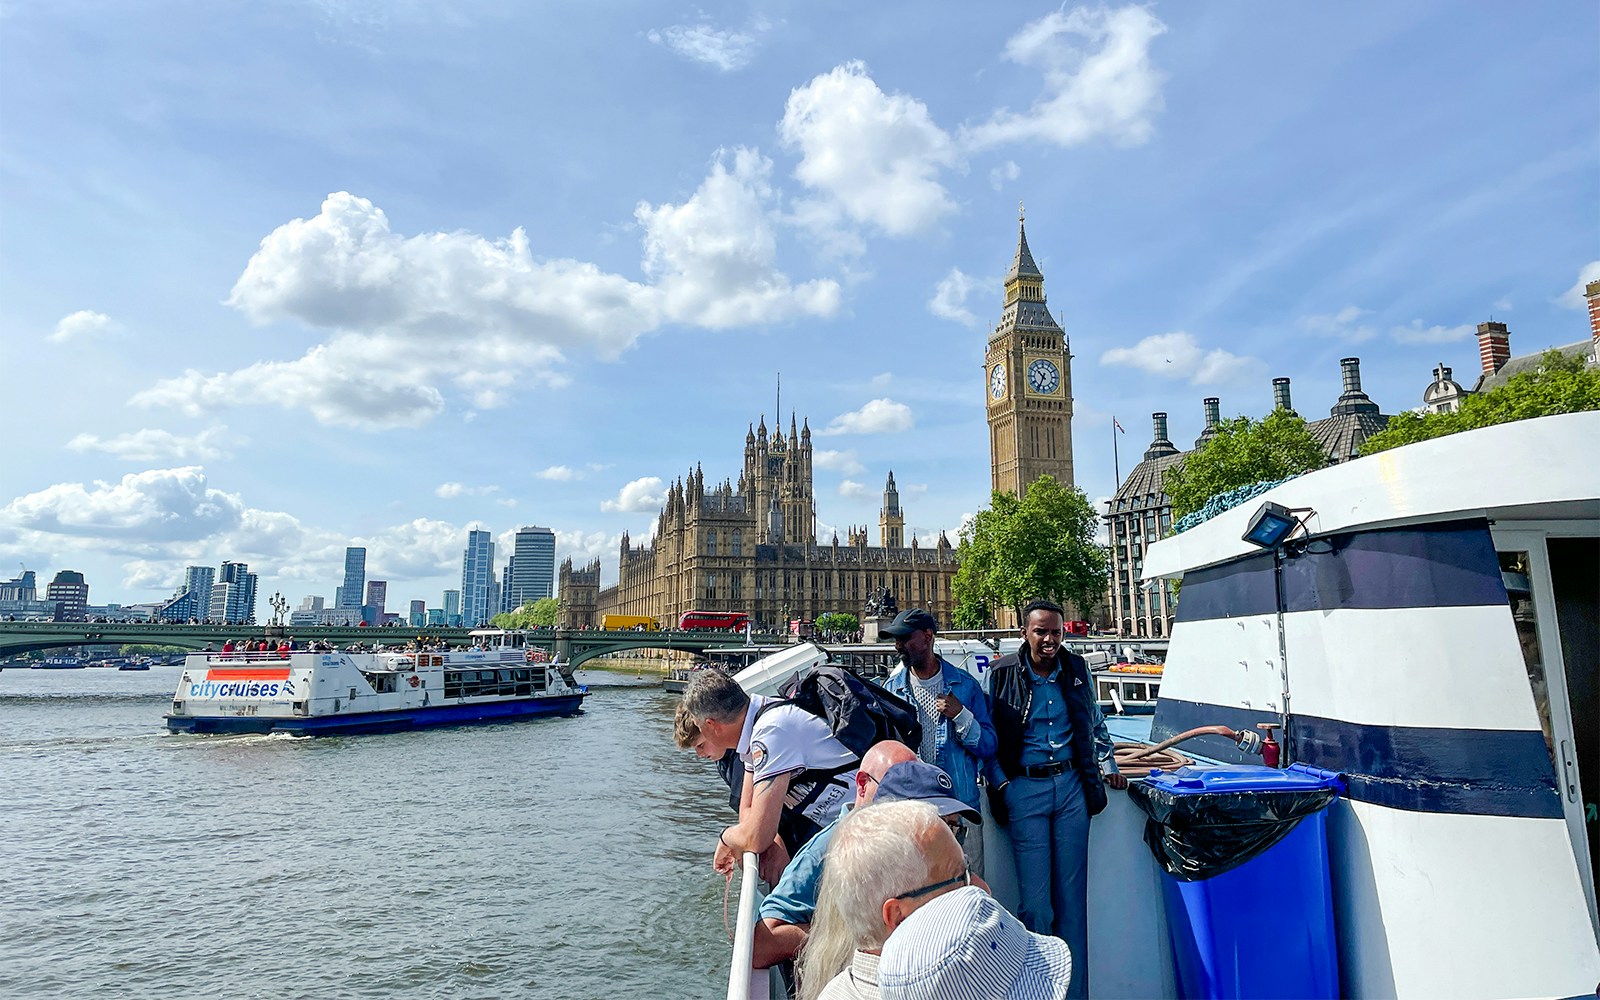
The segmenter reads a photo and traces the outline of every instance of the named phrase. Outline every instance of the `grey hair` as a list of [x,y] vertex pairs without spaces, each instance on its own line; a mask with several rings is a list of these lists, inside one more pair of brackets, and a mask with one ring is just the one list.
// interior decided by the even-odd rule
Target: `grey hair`
[[817,906],[808,937],[799,954],[800,1000],[816,1000],[831,979],[850,966],[855,950],[880,948],[888,936],[882,912],[885,901],[925,884],[932,869],[924,847],[943,822],[935,806],[922,801],[899,801],[872,805],[854,811],[841,821],[828,847],[817,895]]
[[749,695],[729,676],[714,668],[695,672],[688,683],[682,696],[681,704],[686,712],[695,720],[714,719],[720,722],[730,722],[750,705]]

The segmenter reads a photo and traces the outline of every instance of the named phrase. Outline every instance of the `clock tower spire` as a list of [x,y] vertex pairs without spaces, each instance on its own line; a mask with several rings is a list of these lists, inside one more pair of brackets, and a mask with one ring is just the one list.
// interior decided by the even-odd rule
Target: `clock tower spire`
[[1071,434],[1072,401],[1069,345],[1066,335],[1047,308],[1042,275],[1029,248],[1022,209],[1019,203],[1019,237],[1013,261],[1005,279],[1002,317],[988,340],[985,362],[987,417],[990,432],[992,489],[1022,496],[1028,485],[1043,475],[1050,475],[1067,488],[1074,485]]

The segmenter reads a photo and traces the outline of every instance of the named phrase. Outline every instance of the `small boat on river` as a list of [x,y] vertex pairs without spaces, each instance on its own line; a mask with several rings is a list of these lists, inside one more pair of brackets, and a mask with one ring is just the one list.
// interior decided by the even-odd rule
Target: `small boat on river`
[[527,645],[521,631],[482,630],[471,633],[475,644],[469,649],[437,650],[203,652],[188,655],[166,722],[169,731],[199,733],[288,733],[300,736],[380,732],[578,714],[588,689],[576,683],[568,666],[549,662],[545,650]]

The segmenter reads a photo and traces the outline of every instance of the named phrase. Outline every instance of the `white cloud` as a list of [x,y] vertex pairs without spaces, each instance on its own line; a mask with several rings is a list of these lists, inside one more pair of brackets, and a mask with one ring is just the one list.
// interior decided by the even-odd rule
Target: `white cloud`
[[1371,312],[1349,304],[1336,313],[1323,315],[1309,315],[1300,318],[1299,324],[1302,329],[1311,334],[1347,343],[1359,343],[1370,339],[1378,333],[1372,326],[1359,322],[1363,316],[1368,316]]
[[665,502],[665,493],[662,479],[652,476],[632,480],[622,487],[614,500],[605,500],[601,502],[600,509],[606,512],[656,512]]
[[97,481],[90,488],[81,483],[62,483],[17,498],[0,511],[0,520],[20,529],[67,535],[131,538],[152,541],[170,541],[200,538],[237,527],[242,521],[245,507],[237,496],[209,487],[203,467],[188,466],[131,473],[116,483]]
[[793,175],[824,198],[823,205],[811,205],[808,217],[814,228],[822,227],[836,212],[856,223],[868,224],[897,237],[925,231],[956,206],[937,177],[941,169],[959,164],[957,151],[948,134],[933,122],[924,103],[906,95],[884,95],[861,62],[848,62],[791,91],[778,129],[784,144],[802,155]]
[[720,29],[706,22],[690,25],[674,25],[662,29],[649,31],[646,36],[652,43],[663,44],[685,58],[713,67],[724,73],[743,68],[751,62],[762,41],[762,36],[772,29],[771,23],[758,16],[742,29]]
[[1412,344],[1432,344],[1453,342],[1463,340],[1475,335],[1476,329],[1471,323],[1452,327],[1437,325],[1425,327],[1422,320],[1418,319],[1405,326],[1394,326],[1389,333],[1398,342]]
[[838,472],[844,475],[857,475],[866,471],[865,466],[859,461],[855,450],[816,450],[813,455],[814,467]]
[[1585,288],[1587,284],[1600,278],[1600,259],[1584,265],[1580,270],[1577,281],[1565,292],[1559,297],[1558,301],[1561,305],[1575,309],[1585,309],[1587,300],[1585,293]]
[[613,361],[643,334],[670,320],[712,328],[772,322],[800,315],[826,316],[837,310],[840,289],[832,280],[792,285],[773,265],[777,245],[764,206],[773,197],[766,180],[771,164],[754,152],[738,150],[731,173],[719,155],[702,187],[684,205],[639,206],[635,215],[644,227],[644,263],[655,284],[640,284],[581,261],[535,257],[529,237],[520,227],[499,241],[464,232],[438,232],[406,237],[392,231],[387,216],[369,201],[342,191],[328,196],[316,217],[288,222],[264,237],[227,301],[257,323],[292,321],[330,331],[330,338],[293,361],[263,361],[237,371],[209,374],[190,369],[133,395],[135,405],[172,407],[189,416],[228,406],[262,402],[307,410],[321,423],[371,429],[419,426],[443,412],[451,391],[472,407],[499,407],[530,382],[558,388],[571,381],[563,368],[574,351]]
[[553,481],[569,481],[582,478],[583,474],[565,465],[554,465],[541,470],[535,474],[538,478]]
[[925,483],[908,483],[899,485],[900,492],[904,494],[908,497],[917,497],[926,495],[929,489],[929,484]]
[[463,496],[485,496],[499,492],[500,487],[496,485],[489,485],[478,487],[470,487],[458,482],[447,482],[439,485],[435,490],[435,494],[440,498],[451,499]]
[[1260,376],[1265,367],[1261,361],[1252,357],[1235,355],[1220,348],[1204,350],[1193,335],[1181,331],[1145,337],[1131,348],[1118,348],[1107,351],[1101,357],[1101,364],[1132,367],[1160,377],[1186,379],[1192,385],[1216,384],[1241,381]]
[[[1492,307],[1497,312],[1509,312],[1513,310],[1513,303],[1509,296],[1503,296],[1496,300]],[[1595,266],[1596,270],[1596,276],[1600,278],[1600,262],[1596,262]]]
[[78,452],[99,451],[128,461],[149,462],[201,462],[226,457],[230,454],[224,446],[229,440],[226,426],[216,426],[189,437],[180,436],[164,430],[147,428],[105,439],[91,433],[81,433],[68,442],[67,448]]
[[1045,89],[1025,114],[1001,109],[986,122],[963,131],[962,139],[976,149],[1009,143],[1042,142],[1068,147],[1103,137],[1120,144],[1133,145],[1147,141],[1153,130],[1150,118],[1163,107],[1161,88],[1164,76],[1151,65],[1149,49],[1153,39],[1165,32],[1166,26],[1143,6],[1114,9],[1102,5],[1055,11],[1021,29],[1006,45],[1006,57],[1016,63],[1037,68],[1044,74]]
[[835,435],[851,433],[894,433],[910,430],[914,423],[911,409],[905,405],[886,398],[870,400],[858,410],[836,416],[820,434],[825,435]]
[[955,267],[939,282],[928,305],[929,311],[936,316],[969,327],[977,327],[982,325],[978,317],[965,307],[966,300],[976,286],[975,280]]
[[82,337],[118,332],[121,326],[105,314],[88,310],[79,310],[62,318],[46,339],[55,342],[63,342]]
[[814,280],[794,287],[775,267],[776,240],[766,206],[775,199],[770,183],[771,161],[756,151],[740,147],[732,152],[732,170],[727,166],[728,154],[718,152],[709,174],[694,195],[681,205],[639,203],[634,215],[645,230],[644,272],[653,279],[666,318],[711,328],[723,328],[770,323],[801,316],[830,316],[839,308],[840,288],[834,280]]
[[837,490],[841,496],[849,498],[860,498],[868,496],[869,492],[866,486],[858,482],[847,479],[841,482]]
[[1009,182],[1017,180],[1020,176],[1021,168],[1013,161],[1009,160],[1001,166],[991,169],[989,173],[989,182],[993,190],[1000,191]]
[[872,377],[869,383],[872,388],[877,389],[887,388],[894,383],[894,374],[891,372],[883,372]]

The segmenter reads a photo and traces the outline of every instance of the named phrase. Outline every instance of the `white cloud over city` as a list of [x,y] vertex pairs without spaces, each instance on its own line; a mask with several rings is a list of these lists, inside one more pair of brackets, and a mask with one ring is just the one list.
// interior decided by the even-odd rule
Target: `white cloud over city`
[[1006,44],[1005,55],[1012,62],[1041,71],[1046,87],[1026,112],[998,111],[986,122],[964,129],[962,139],[977,149],[1009,143],[1042,142],[1067,147],[1102,138],[1123,146],[1146,142],[1153,132],[1153,117],[1164,107],[1161,89],[1164,78],[1151,61],[1151,43],[1167,29],[1145,6],[1114,8],[1103,6],[1057,10],[1023,27]]
[[232,447],[239,443],[224,426],[215,426],[193,435],[180,435],[161,429],[147,428],[110,437],[104,437],[90,433],[80,433],[67,442],[67,446],[71,451],[104,453],[123,460],[146,463],[163,462],[202,462],[230,456]]
[[706,21],[690,25],[676,25],[648,31],[646,37],[653,43],[663,45],[690,61],[706,65],[725,73],[741,69],[750,64],[762,43],[764,36],[772,30],[773,24],[759,15],[740,28],[720,28]]
[[603,500],[600,505],[600,509],[605,512],[619,512],[656,513],[665,502],[666,494],[663,481],[660,477],[651,476],[635,479],[622,486],[615,498]]
[[1340,342],[1354,344],[1370,340],[1378,331],[1365,318],[1371,315],[1370,311],[1349,304],[1335,313],[1303,316],[1298,323],[1301,329],[1316,336]]
[[48,336],[48,340],[58,343],[88,338],[121,331],[120,325],[106,314],[90,310],[79,310],[62,318]]
[[1600,259],[1586,264],[1580,269],[1576,282],[1560,296],[1559,302],[1568,308],[1579,309],[1586,308],[1587,299],[1585,294],[1585,290],[1588,283],[1600,279]]
[[887,398],[878,398],[870,401],[857,410],[838,415],[819,433],[825,435],[891,433],[909,431],[914,425],[914,418],[910,407]]
[[1158,377],[1185,380],[1194,385],[1224,384],[1244,381],[1262,376],[1266,368],[1262,361],[1252,357],[1236,355],[1221,348],[1204,348],[1191,333],[1177,332],[1147,336],[1128,348],[1114,348],[1101,355],[1101,364],[1133,368]]
[[846,476],[860,474],[866,471],[865,466],[860,462],[855,449],[841,450],[817,449],[813,454],[813,464],[815,468],[838,472]]
[[1475,335],[1476,329],[1473,324],[1463,324],[1455,326],[1446,326],[1438,324],[1428,325],[1419,319],[1408,324],[1392,327],[1389,334],[1397,341],[1408,344],[1434,344],[1449,343],[1465,340]]
[[981,327],[983,323],[965,304],[970,294],[977,286],[977,281],[957,268],[952,268],[948,274],[938,282],[933,295],[928,304],[929,311],[934,315],[971,328]]

